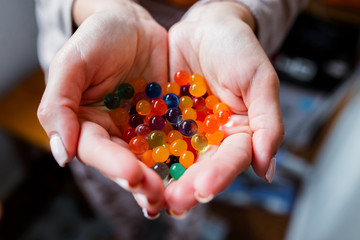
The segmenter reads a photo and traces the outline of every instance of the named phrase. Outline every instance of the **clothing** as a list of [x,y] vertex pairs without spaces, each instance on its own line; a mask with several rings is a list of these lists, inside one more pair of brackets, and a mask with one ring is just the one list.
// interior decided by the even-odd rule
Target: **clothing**
[[[113,182],[104,177],[95,169],[85,166],[76,159],[69,164],[74,173],[74,177],[83,190],[90,202],[99,213],[111,219],[121,239],[139,239],[138,235],[141,231],[145,219],[142,214],[140,209],[129,193],[123,190]],[[71,15],[71,11],[73,0],[36,0],[36,12],[39,29],[38,42],[38,52],[40,63],[45,72],[46,77],[51,60],[59,50],[71,36],[73,32]],[[279,46],[296,15],[307,0],[263,0],[259,1],[251,0],[235,0],[247,6],[254,15],[257,21],[258,37],[260,42],[268,54],[274,53]],[[165,239],[198,239],[198,235],[194,229],[201,229],[197,226],[201,221],[197,219],[204,215],[204,205],[200,205],[191,211],[190,215],[183,221],[179,222],[168,218],[164,221],[169,234]],[[153,0],[139,0],[139,4],[145,7],[159,23],[168,29],[172,24],[181,19],[186,10],[166,3]],[[196,4],[202,4],[207,2],[206,0]],[[184,230],[191,227],[192,231]]]

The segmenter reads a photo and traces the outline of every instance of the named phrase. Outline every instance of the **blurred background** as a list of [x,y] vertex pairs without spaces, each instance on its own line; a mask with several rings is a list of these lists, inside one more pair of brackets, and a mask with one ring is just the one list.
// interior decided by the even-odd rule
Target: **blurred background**
[[[196,226],[200,234],[199,239],[262,239],[317,239],[359,239],[360,233],[360,158],[360,69],[359,61],[360,31],[360,2],[356,0],[312,0],[304,11],[296,20],[279,52],[271,58],[281,82],[280,97],[286,132],[284,142],[277,155],[277,169],[273,183],[267,184],[256,176],[251,169],[240,175],[233,184],[206,206],[206,213]],[[37,30],[34,12],[34,1],[12,0],[0,0],[0,105],[0,239],[113,239],[114,229],[105,219],[93,210],[77,185],[71,172],[67,167],[59,168],[49,152],[48,140],[37,119],[36,112],[44,87],[44,77],[37,60],[36,49]],[[145,221],[142,227],[141,239],[166,239],[159,230],[163,225],[161,218],[155,221]]]

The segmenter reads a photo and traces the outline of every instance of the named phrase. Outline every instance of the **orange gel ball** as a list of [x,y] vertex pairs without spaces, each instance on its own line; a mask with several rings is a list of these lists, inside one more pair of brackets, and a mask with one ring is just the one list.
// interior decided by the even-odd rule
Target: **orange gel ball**
[[177,130],[173,130],[169,132],[168,135],[168,141],[170,144],[175,141],[179,139],[183,139],[183,135],[178,131]]
[[223,109],[219,109],[221,110],[218,110],[215,116],[216,120],[218,120],[218,121],[220,125],[224,125],[230,120],[231,114],[228,110]]
[[214,95],[209,95],[205,100],[205,106],[209,109],[213,110],[213,109],[217,103],[218,104],[220,102],[218,98]]
[[130,149],[134,154],[139,155],[143,154],[144,153],[149,149],[149,145],[147,140],[144,138],[139,136],[135,136],[137,137],[134,137],[130,140],[129,145]]
[[183,110],[187,108],[191,108],[193,105],[193,100],[188,96],[182,96],[179,100],[179,107],[182,111]]
[[202,82],[199,81],[194,83],[190,86],[189,91],[192,96],[199,97],[203,96],[206,93],[207,89],[206,84]]
[[170,148],[171,155],[172,154],[176,156],[179,156],[184,152],[187,150],[187,145],[186,141],[185,141],[182,139],[178,139],[171,143]]
[[189,119],[196,120],[197,118],[197,113],[195,109],[191,108],[186,108],[182,111],[183,119]]
[[203,131],[206,133],[213,133],[217,130],[219,129],[219,123],[216,119],[214,115],[210,115],[206,117],[203,123]]
[[133,87],[135,92],[144,92],[146,87],[148,83],[147,82],[144,78],[139,77],[137,78],[132,79],[130,83]]
[[190,76],[188,72],[184,70],[181,70],[177,71],[174,75],[174,80],[177,84],[181,86],[184,85],[188,84],[189,82],[189,80]]
[[169,93],[172,93],[178,96],[180,95],[180,86],[175,82],[170,82],[166,84],[165,84],[163,88],[163,94],[165,95]]
[[186,169],[191,166],[194,162],[195,158],[194,154],[190,151],[186,151],[182,153],[179,158],[179,163],[183,165]]
[[127,124],[129,119],[129,114],[127,110],[123,108],[118,108],[110,112],[110,116],[114,122],[117,126],[123,126]]
[[216,114],[217,112],[218,111],[223,109],[229,111],[230,111],[229,108],[225,103],[220,102],[216,104],[213,109],[213,113]]
[[141,115],[147,115],[151,113],[151,105],[147,100],[141,99],[143,100],[138,101],[136,105],[136,111]]
[[152,150],[148,150],[141,156],[141,160],[147,167],[151,167],[156,163],[152,156]]
[[206,135],[205,135],[208,140],[208,144],[211,145],[220,145],[221,141],[224,139],[224,135],[223,131],[219,130],[215,131],[216,132],[209,134],[211,133],[206,133]]
[[169,151],[167,147],[161,146],[157,146],[159,147],[154,148],[152,152],[152,158],[153,156],[154,161],[159,162],[164,162],[168,159],[169,155]]

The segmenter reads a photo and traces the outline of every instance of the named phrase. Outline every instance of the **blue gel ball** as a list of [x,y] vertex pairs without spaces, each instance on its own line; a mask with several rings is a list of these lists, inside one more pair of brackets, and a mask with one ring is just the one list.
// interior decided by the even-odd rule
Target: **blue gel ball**
[[178,96],[172,93],[170,93],[166,94],[163,98],[163,99],[166,103],[169,109],[170,108],[177,108],[179,105],[179,100]]
[[198,129],[197,123],[193,120],[191,119],[187,119],[183,121],[179,124],[179,129],[180,133],[184,135],[186,137],[191,137],[195,135],[197,133]]
[[152,98],[157,98],[161,95],[162,91],[161,87],[158,83],[154,82],[152,82],[148,84],[145,89],[145,93],[147,96],[147,97],[151,99]]
[[182,113],[180,109],[178,108],[169,108],[166,113],[165,116],[166,119],[170,124],[175,125],[181,122],[182,118]]

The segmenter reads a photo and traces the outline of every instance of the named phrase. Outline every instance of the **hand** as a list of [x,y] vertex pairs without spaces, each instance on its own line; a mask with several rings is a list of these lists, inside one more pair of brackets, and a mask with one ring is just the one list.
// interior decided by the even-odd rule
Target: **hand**
[[74,18],[79,27],[70,39],[57,54],[51,64],[48,77],[48,83],[38,110],[38,116],[41,123],[50,138],[51,149],[55,158],[61,166],[72,160],[75,155],[86,165],[96,168],[104,175],[112,179],[124,188],[133,192],[139,204],[147,210],[146,214],[151,215],[157,214],[163,207],[164,201],[164,187],[162,182],[154,171],[144,166],[128,148],[126,143],[120,139],[121,133],[111,119],[107,110],[101,106],[105,95],[113,91],[122,82],[140,76],[149,81],[156,81],[162,84],[167,80],[167,47],[167,32],[152,19],[144,9],[132,2],[118,0],[88,1],[76,0],[73,10]]
[[184,69],[191,73],[198,73],[206,79],[211,92],[219,97],[221,101],[227,104],[233,112],[232,125],[224,129],[227,137],[218,148],[213,148],[199,159],[198,163],[191,166],[179,180],[170,184],[165,191],[165,197],[170,214],[180,216],[199,202],[207,202],[215,195],[230,185],[237,175],[248,168],[250,164],[259,176],[271,181],[271,169],[266,177],[266,174],[275,155],[283,137],[283,128],[278,94],[279,84],[277,76],[268,58],[262,49],[253,31],[255,24],[254,20],[247,8],[237,2],[223,1],[203,4],[193,7],[183,21],[179,22],[170,29],[169,34],[170,76],[180,69]]

